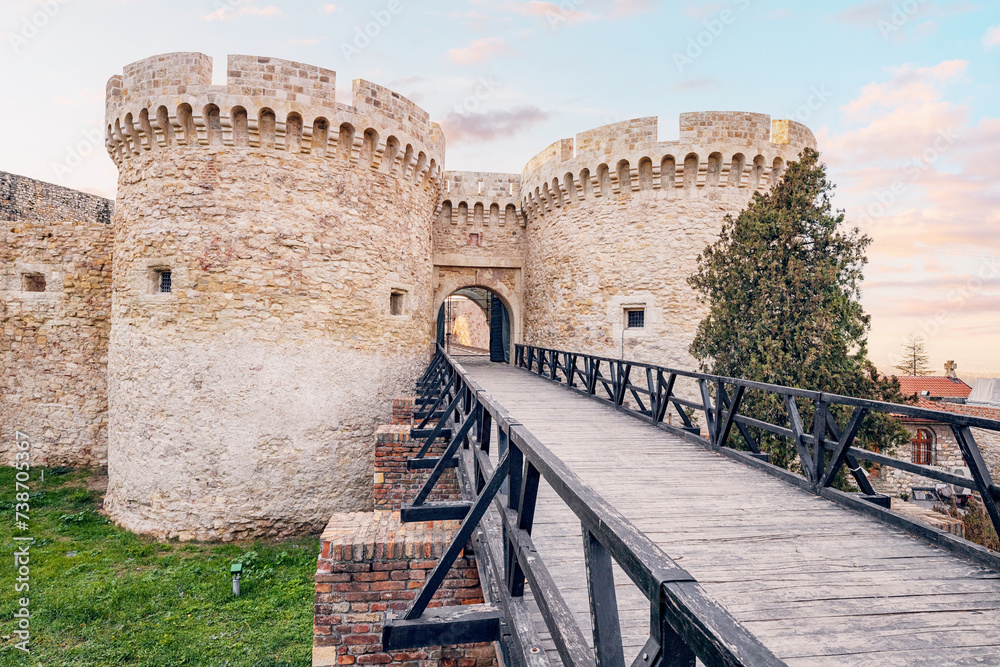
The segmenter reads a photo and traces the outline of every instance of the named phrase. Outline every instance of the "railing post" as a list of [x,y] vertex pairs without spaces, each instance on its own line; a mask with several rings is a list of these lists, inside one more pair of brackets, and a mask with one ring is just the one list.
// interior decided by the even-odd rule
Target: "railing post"
[[582,528],[585,563],[588,585],[588,594],[597,667],[625,667],[624,657],[611,554],[589,530],[584,524]]
[[699,386],[702,399],[704,413],[706,421],[706,425],[713,448],[717,448],[716,442],[712,435],[715,433],[715,423],[711,398],[709,393],[707,380],[703,379],[699,379]]
[[822,483],[825,463],[825,436],[827,429],[827,416],[829,413],[829,403],[820,398],[815,403],[815,412],[813,430],[813,456],[812,467],[814,471],[813,483],[814,489],[818,491]]
[[956,440],[960,447],[965,461],[978,488],[983,503],[996,531],[1000,535],[1000,509],[997,505],[997,490],[977,444],[969,427],[952,424],[951,427]]
[[803,472],[807,480],[811,482],[816,482],[816,472],[812,461],[812,457],[805,441],[806,437],[801,419],[794,396],[787,394],[784,397],[788,418]]

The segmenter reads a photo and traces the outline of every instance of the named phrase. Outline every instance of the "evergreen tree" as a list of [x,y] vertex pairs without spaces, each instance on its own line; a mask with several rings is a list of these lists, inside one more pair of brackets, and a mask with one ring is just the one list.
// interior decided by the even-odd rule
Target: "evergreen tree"
[[[708,309],[689,350],[706,373],[866,398],[903,402],[896,379],[881,377],[867,357],[866,345],[869,320],[859,301],[866,249],[872,240],[855,229],[843,230],[844,213],[833,211],[830,199],[832,190],[816,150],[805,149],[797,162],[790,163],[783,179],[765,194],[756,193],[747,208],[736,217],[726,216],[719,239],[700,254],[696,273],[688,280]],[[870,414],[857,440],[863,446],[889,449],[908,441],[898,420]],[[786,411],[781,397],[750,390],[740,412],[772,423],[788,425]],[[755,429],[762,447],[771,453],[773,464],[794,468],[796,453],[793,442]],[[812,423],[811,406],[801,405],[806,428]],[[841,426],[847,422],[846,410],[835,410]]]
[[931,370],[928,364],[929,358],[925,351],[924,340],[919,336],[911,334],[908,339],[903,345],[903,356],[898,365],[894,366],[895,369],[900,371],[903,376],[920,377],[931,375]]

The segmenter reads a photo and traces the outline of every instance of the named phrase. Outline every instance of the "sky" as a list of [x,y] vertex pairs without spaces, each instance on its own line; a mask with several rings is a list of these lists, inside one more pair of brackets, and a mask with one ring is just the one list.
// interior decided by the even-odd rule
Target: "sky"
[[946,360],[955,360],[962,378],[1000,376],[1000,8],[996,0],[825,0],[817,2],[778,0],[561,0],[353,1],[295,0],[0,0],[0,72],[0,169],[114,198],[117,173],[103,146],[105,83],[128,63],[163,52],[199,51],[215,58],[215,83],[224,83],[226,54],[261,55],[300,61],[338,71],[338,100],[350,103],[350,80],[361,77],[396,90],[418,103],[446,128],[448,169],[520,172],[528,159],[554,141],[616,120],[659,115],[660,140],[676,139],[678,113],[705,110],[758,112],[801,121],[813,129],[836,192],[834,202],[871,240],[862,301],[872,320],[868,354],[880,369],[891,372],[909,335],[923,337],[932,368],[940,373]]

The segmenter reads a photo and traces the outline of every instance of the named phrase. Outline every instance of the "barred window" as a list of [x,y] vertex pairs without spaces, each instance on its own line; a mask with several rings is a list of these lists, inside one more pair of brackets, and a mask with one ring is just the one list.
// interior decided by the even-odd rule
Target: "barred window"
[[170,270],[161,270],[159,273],[159,292],[164,293],[170,293],[172,290],[172,274]]
[[644,328],[644,321],[645,309],[626,309],[627,323],[627,328]]
[[911,443],[912,451],[912,462],[916,464],[929,465],[933,464],[933,435],[928,429],[918,429]]

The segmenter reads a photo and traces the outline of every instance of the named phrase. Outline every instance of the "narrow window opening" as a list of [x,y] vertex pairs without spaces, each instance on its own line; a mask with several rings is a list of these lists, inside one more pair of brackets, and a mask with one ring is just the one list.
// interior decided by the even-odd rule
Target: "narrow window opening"
[[479,247],[481,238],[479,233],[470,233],[468,239],[468,246]]
[[644,324],[645,308],[631,308],[625,310],[626,316],[626,322],[627,328],[644,328]]
[[404,292],[400,291],[392,291],[390,294],[390,314],[396,316],[403,314],[403,306]]
[[46,280],[44,275],[38,274],[24,274],[24,291],[29,292],[46,292]]

